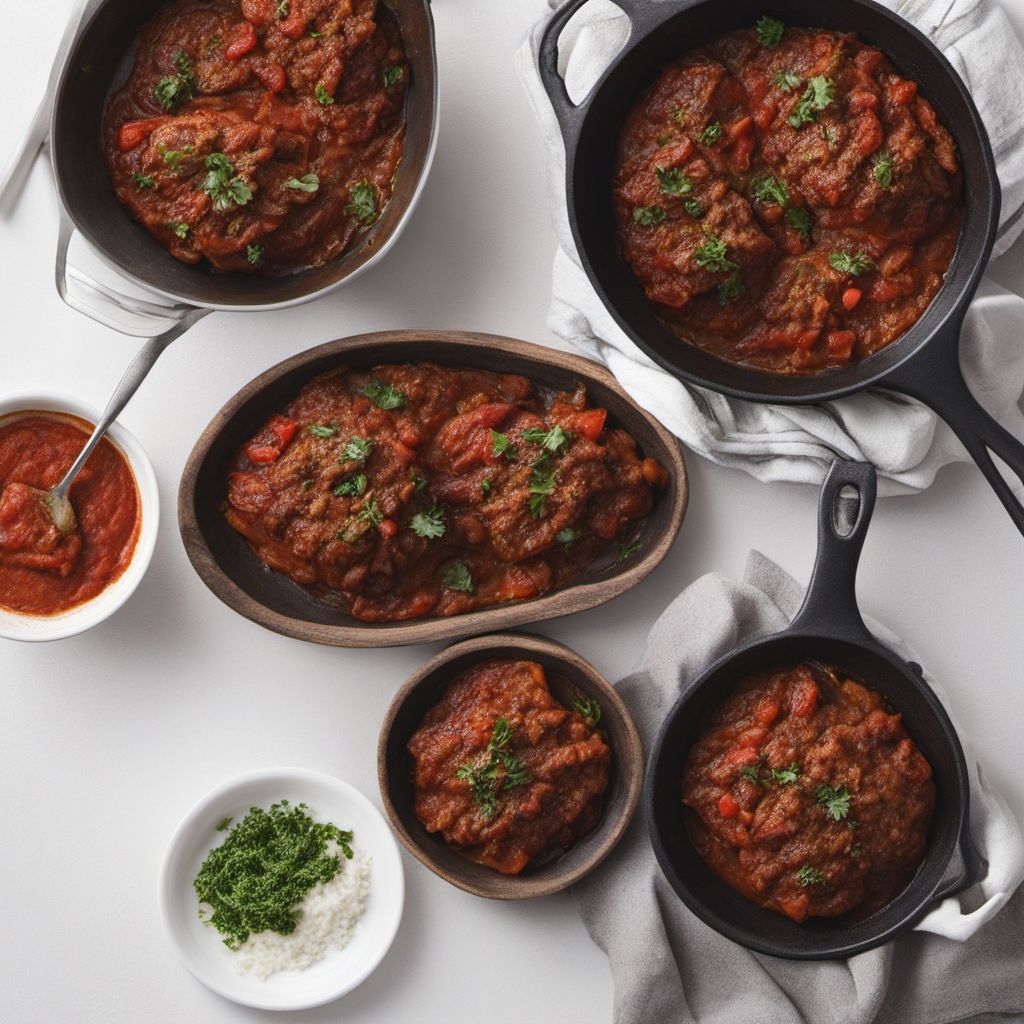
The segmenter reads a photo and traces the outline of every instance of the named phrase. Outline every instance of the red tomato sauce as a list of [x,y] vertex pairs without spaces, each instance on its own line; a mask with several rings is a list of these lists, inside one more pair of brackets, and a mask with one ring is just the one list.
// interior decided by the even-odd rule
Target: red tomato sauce
[[141,526],[141,504],[134,476],[123,454],[105,438],[73,481],[69,496],[78,521],[78,532],[62,539],[55,533],[38,499],[21,484],[47,491],[59,482],[87,441],[93,427],[76,417],[31,412],[0,425],[0,603],[0,607],[23,614],[50,615],[60,613],[94,598],[122,575],[134,554]]
[[890,344],[917,322],[941,287],[959,239],[962,179],[955,142],[915,83],[902,76],[884,54],[849,34],[790,27],[766,44],[752,28],[731,33],[687,53],[665,68],[628,118],[619,139],[614,192],[621,250],[667,327],[682,339],[723,359],[777,373],[808,374],[857,362]]

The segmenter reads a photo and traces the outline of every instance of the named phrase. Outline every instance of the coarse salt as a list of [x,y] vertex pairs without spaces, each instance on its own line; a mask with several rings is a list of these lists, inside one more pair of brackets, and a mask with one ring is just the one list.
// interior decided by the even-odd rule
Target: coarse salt
[[[236,971],[241,974],[252,974],[264,980],[276,972],[291,970],[306,970],[318,963],[331,951],[345,948],[351,940],[357,924],[365,912],[370,892],[371,859],[357,849],[352,860],[341,858],[341,867],[330,881],[316,885],[306,896],[300,906],[301,913],[294,932],[284,935],[271,931],[254,934],[232,955]],[[330,853],[339,853],[336,843],[329,846]]]

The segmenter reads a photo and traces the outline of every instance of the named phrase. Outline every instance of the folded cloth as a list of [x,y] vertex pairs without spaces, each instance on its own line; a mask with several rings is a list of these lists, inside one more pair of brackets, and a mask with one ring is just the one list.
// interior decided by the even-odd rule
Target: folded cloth
[[[846,960],[802,964],[753,953],[714,932],[684,907],[659,870],[641,812],[606,863],[572,889],[589,933],[610,959],[615,988],[615,1024],[930,1024],[945,1024],[992,1012],[1024,1012],[1024,890],[1015,891],[1024,877],[1024,846],[1018,826],[1004,801],[989,785],[960,729],[968,764],[972,799],[971,828],[979,853],[988,863],[983,879],[961,895],[944,900],[909,933],[890,944]],[[749,636],[782,629],[797,611],[803,595],[793,579],[765,556],[752,551],[742,583],[711,574],[696,581],[675,599],[654,625],[639,669],[617,685],[649,750],[659,726],[682,689],[706,667]],[[906,660],[920,663],[920,658],[884,627],[866,618],[871,633]],[[925,678],[946,705],[942,691],[926,672]]]
[[[566,216],[564,150],[559,128],[537,71],[537,53],[546,15],[517,56],[517,69],[525,83],[548,150],[549,192],[559,243],[553,270],[553,297],[548,323],[555,334],[607,364],[628,392],[690,447],[715,462],[744,470],[757,478],[820,483],[835,454],[875,463],[881,495],[928,488],[941,465],[969,458],[950,428],[919,402],[895,394],[866,393],[815,407],[782,407],[749,403],[684,385],[656,365],[630,341],[606,311],[581,267]],[[1002,216],[994,254],[1006,252],[1024,227],[1024,51],[996,0],[881,0],[935,40],[967,84],[990,134],[1002,190]],[[986,280],[966,319],[961,345],[961,362],[969,386],[988,411],[1016,435],[1024,438],[1024,419],[1019,406],[1024,380],[1024,347],[1019,344],[1020,325],[1024,319],[1024,300]],[[559,65],[573,100],[583,98],[628,37],[628,19],[608,0],[591,0],[562,32]],[[551,8],[561,7],[561,0],[548,0]]]

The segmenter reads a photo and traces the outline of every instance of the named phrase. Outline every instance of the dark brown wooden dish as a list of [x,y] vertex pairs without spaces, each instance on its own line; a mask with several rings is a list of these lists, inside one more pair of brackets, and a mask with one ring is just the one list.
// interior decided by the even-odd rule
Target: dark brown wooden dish
[[[378,778],[384,806],[396,835],[409,852],[440,877],[464,891],[486,898],[507,900],[536,898],[558,892],[584,877],[610,853],[628,826],[637,805],[643,774],[642,744],[628,711],[617,692],[589,662],[562,645],[542,637],[517,634],[493,634],[455,644],[430,660],[405,683],[393,700],[383,722],[378,743]],[[611,781],[605,794],[603,815],[595,828],[560,855],[530,864],[520,875],[504,875],[473,861],[448,845],[439,835],[428,833],[415,815],[407,743],[429,709],[435,705],[448,685],[466,669],[491,658],[520,658],[537,662],[544,668],[554,698],[569,708],[578,694],[599,702],[602,712],[600,723],[612,752]]]
[[[282,362],[246,385],[227,403],[201,435],[186,464],[179,491],[179,524],[186,551],[196,570],[215,595],[239,613],[272,630],[298,639],[339,646],[391,646],[458,638],[491,629],[505,629],[594,607],[633,588],[661,562],[678,533],[687,505],[687,474],[678,441],[632,402],[605,369],[580,357],[503,337],[446,331],[398,331],[371,334],[330,342]],[[526,376],[537,386],[568,390],[582,381],[594,403],[608,410],[610,419],[634,436],[642,453],[658,461],[672,477],[637,534],[638,551],[628,559],[612,564],[597,561],[572,585],[529,601],[502,605],[447,618],[373,624],[359,623],[343,610],[319,599],[283,576],[266,568],[222,515],[228,467],[238,449],[268,417],[290,400],[312,377],[339,366],[363,367],[420,360],[456,367],[477,367]]]

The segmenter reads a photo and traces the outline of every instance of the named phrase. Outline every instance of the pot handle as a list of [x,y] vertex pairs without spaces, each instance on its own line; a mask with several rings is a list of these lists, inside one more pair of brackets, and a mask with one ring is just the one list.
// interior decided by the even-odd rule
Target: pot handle
[[[590,0],[568,0],[554,13],[544,30],[538,51],[538,68],[544,88],[550,100],[563,135],[566,140],[575,134],[582,123],[586,102],[576,105],[569,96],[563,79],[558,68],[558,44],[562,31],[571,19]],[[662,21],[665,15],[666,1],[656,3],[651,0],[613,0],[631,22],[631,37]]]
[[964,379],[959,360],[959,323],[947,328],[947,337],[936,337],[885,380],[885,387],[916,398],[932,408],[955,432],[1005,507],[1017,529],[1024,535],[1024,507],[1014,494],[993,458],[993,454],[1003,461],[1020,481],[1024,484],[1024,444],[998,423],[974,397]]
[[987,865],[975,848],[969,825],[969,805],[966,809],[958,841],[958,849],[959,857],[955,859],[950,871],[940,882],[933,896],[933,900],[938,902],[957,894],[974,885],[981,877]]
[[[790,627],[793,632],[826,632],[832,635],[845,635],[858,641],[870,636],[858,608],[855,589],[858,564],[875,503],[877,482],[874,467],[868,463],[838,459],[833,462],[822,487],[819,503],[817,555],[805,598]],[[839,529],[845,518],[842,491],[849,486],[857,491],[856,517],[845,533]]]
[[68,263],[68,249],[76,229],[65,211],[61,208],[59,232],[55,265],[55,280],[58,293],[63,301],[73,309],[122,334],[145,338],[168,335],[166,345],[208,314],[210,310],[183,303],[166,305],[130,296],[106,286]]

